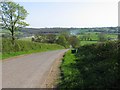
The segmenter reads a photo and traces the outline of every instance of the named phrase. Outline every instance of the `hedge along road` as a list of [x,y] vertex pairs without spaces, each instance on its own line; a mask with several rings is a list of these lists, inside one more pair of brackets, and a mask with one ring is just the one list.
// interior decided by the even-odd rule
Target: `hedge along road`
[[60,58],[61,54],[63,55],[67,50],[57,50],[55,51],[51,51],[40,53],[33,54],[25,56],[14,58],[6,60],[5,59],[2,63],[2,88],[44,88],[42,87],[46,77],[47,77],[47,75],[50,70],[50,69],[57,58]]

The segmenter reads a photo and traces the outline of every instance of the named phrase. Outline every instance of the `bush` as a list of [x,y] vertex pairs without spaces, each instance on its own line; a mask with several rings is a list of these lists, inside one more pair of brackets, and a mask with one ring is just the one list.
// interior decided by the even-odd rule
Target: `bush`
[[77,54],[78,60],[76,64],[77,65],[80,72],[82,76],[82,78],[84,82],[84,86],[91,88],[114,88],[118,87],[116,88],[120,87],[117,85],[117,81],[119,77],[118,72],[118,46],[119,42],[106,42],[108,43],[103,43],[95,45],[90,45],[81,47],[78,49],[78,53]]
[[72,36],[68,38],[70,39],[68,41],[73,48],[78,48],[80,45],[80,41],[76,36]]
[[69,46],[68,41],[66,39],[64,35],[60,35],[57,40],[56,43],[65,47],[66,48],[70,47]]

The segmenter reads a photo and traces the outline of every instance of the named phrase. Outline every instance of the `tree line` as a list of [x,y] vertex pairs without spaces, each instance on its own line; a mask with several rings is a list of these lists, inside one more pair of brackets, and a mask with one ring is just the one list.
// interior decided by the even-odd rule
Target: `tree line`
[[76,37],[78,36],[71,35],[67,33],[62,33],[58,35],[53,34],[49,34],[45,35],[41,34],[42,35],[38,34],[40,35],[35,35],[35,37],[31,39],[33,40],[31,41],[42,43],[49,43],[53,44],[54,43],[64,46],[66,48],[71,48],[69,47],[74,48],[76,48],[80,46],[80,40]]

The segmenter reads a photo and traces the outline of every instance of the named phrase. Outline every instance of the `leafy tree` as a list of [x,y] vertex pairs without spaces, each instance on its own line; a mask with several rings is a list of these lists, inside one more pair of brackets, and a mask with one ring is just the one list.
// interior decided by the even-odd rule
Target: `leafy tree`
[[60,35],[58,38],[56,43],[61,45],[65,47],[66,49],[68,46],[68,42],[65,37],[64,35]]
[[33,39],[31,40],[36,42],[43,43],[51,43],[51,44],[56,42],[56,38],[57,40],[56,35],[52,34],[42,35],[43,34],[39,35],[35,35],[34,41]]
[[25,26],[28,26],[28,24],[22,20],[26,20],[25,19],[28,14],[26,10],[25,10],[23,6],[21,6],[18,4],[14,2],[1,2],[0,5],[2,15],[1,16],[2,22],[1,23],[3,28],[4,28],[10,31],[11,32],[12,40],[12,41],[14,45],[15,35],[15,31],[20,29],[21,28]]
[[107,40],[107,39],[104,33],[100,33],[99,35],[98,33],[98,38],[100,42],[103,42]]
[[70,33],[68,32],[62,32],[61,35],[63,35],[66,39],[68,42],[70,35]]
[[74,48],[76,48],[80,46],[80,40],[75,36],[71,36],[69,39],[69,41],[70,45]]
[[56,35],[50,34],[48,34],[47,37],[47,43],[55,43],[56,41]]
[[40,34],[39,36],[39,34],[34,36],[36,37],[34,38],[35,40],[33,41],[41,43],[46,43],[47,42],[46,35],[44,35]]

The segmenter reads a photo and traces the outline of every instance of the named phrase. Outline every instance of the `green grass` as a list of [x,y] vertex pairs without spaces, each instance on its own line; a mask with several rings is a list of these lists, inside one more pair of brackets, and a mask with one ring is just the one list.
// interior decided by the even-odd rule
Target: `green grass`
[[115,39],[119,36],[116,34],[106,34],[107,39],[108,38],[112,38]]
[[68,50],[70,51],[66,52],[65,57],[64,55],[62,66],[61,66],[63,71],[65,74],[66,75],[71,73],[72,72],[68,69],[73,69],[71,68],[70,67],[70,65],[71,63],[75,63],[74,59],[75,61],[75,58],[74,54],[71,53],[71,50]]
[[[61,68],[61,79],[59,84],[59,88],[68,88],[65,86],[69,86],[69,88],[76,83],[73,82],[74,78],[74,76],[75,78],[77,74],[78,76],[78,72],[79,73],[77,69],[73,68],[76,66],[74,66],[76,58],[74,54],[71,53],[71,50],[70,50],[67,52],[66,53],[64,57],[60,68]],[[72,85],[71,83],[72,81]]]
[[[100,33],[96,32],[86,32],[88,33],[79,34],[78,37],[80,40],[80,44],[81,46],[93,44],[98,43],[99,40],[98,35]],[[118,35],[116,34],[105,34],[105,36],[106,38],[117,39]],[[81,37],[86,36],[86,35],[90,35],[91,40],[87,41],[89,40],[81,40]]]
[[[100,33],[96,32],[86,32],[88,33],[79,34],[78,37],[81,38],[82,36],[89,35],[90,37],[93,41],[97,41],[98,39],[98,34]],[[116,34],[105,34],[106,38],[109,38],[107,37],[112,38],[116,39],[118,35]]]
[[98,43],[97,41],[80,41],[80,45],[82,46],[87,45]]
[[21,38],[18,40],[30,41],[32,40],[32,37],[28,37],[30,38]]
[[13,57],[21,55],[25,55],[34,53],[38,53],[48,51],[57,50],[59,49],[45,49],[43,50],[35,50],[23,51],[19,52],[21,51],[17,52],[14,52],[1,54],[0,55],[2,59],[2,60]]
[[88,34],[93,41],[97,41],[98,39],[98,33],[94,32],[85,32],[87,33],[79,34],[78,37],[80,39],[84,36],[88,36]]
[[0,60],[2,60],[2,53],[0,51]]
[[90,34],[90,38],[94,41],[97,41],[98,39],[98,34],[100,33],[94,32],[89,32],[85,34]]
[[34,53],[47,51],[60,49],[64,49],[64,47],[56,44],[52,44],[40,43],[32,42],[30,41],[18,40],[15,41],[15,43],[14,47],[9,39],[3,39],[2,42],[2,59],[10,58],[11,57],[25,54],[29,54]]

